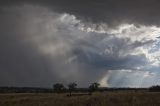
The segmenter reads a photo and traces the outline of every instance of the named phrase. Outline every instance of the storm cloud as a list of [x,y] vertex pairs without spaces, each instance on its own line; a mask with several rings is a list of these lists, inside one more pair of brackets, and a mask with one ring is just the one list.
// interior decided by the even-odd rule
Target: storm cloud
[[123,22],[140,24],[151,25],[155,24],[158,25],[160,24],[159,20],[160,14],[159,16],[160,2],[159,0],[120,0],[122,1],[114,0],[70,0],[64,1],[66,0],[38,0],[40,1],[34,0],[5,0],[0,2],[1,5],[5,5],[5,4],[9,5],[14,4],[23,4],[27,3],[36,4],[42,5],[62,13],[65,12],[76,15],[78,17],[86,21],[92,21],[98,23],[102,23],[107,22],[108,25],[114,26]]
[[159,84],[159,65],[160,67],[159,37],[160,31],[158,15],[158,0],[140,1],[132,1],[122,0],[120,3],[115,0],[88,1],[72,0],[64,1],[60,0],[32,1],[9,1],[1,2],[0,13],[0,82],[0,86],[27,86],[46,87],[50,86],[54,83],[59,82],[66,84],[70,82],[77,82],[81,86],[86,86],[90,83],[95,82],[101,83],[101,86],[122,87],[143,87],[150,86],[154,84]]

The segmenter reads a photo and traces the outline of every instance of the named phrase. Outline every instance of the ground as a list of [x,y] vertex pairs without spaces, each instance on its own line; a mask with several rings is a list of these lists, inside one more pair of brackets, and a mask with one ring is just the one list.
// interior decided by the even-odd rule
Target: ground
[[16,93],[0,94],[0,106],[160,106],[160,93],[156,92],[130,92],[124,91],[126,92],[106,92],[94,93],[91,95],[81,95],[67,96],[67,94],[65,93],[60,94],[50,93]]

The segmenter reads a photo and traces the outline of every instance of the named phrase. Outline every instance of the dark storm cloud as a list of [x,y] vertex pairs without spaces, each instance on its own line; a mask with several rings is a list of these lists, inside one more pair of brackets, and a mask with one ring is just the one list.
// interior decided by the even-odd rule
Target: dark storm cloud
[[[1,8],[2,12],[0,18],[1,25],[0,26],[0,51],[1,49],[0,58],[0,86],[41,86],[46,87],[50,86],[54,83],[59,82],[66,84],[73,81],[77,81],[81,86],[88,85],[86,84],[95,81],[93,80],[98,80],[100,76],[96,69],[91,68],[90,64],[79,64],[79,61],[73,63],[69,62],[72,61],[72,57],[74,60],[74,52],[72,55],[72,49],[81,47],[74,47],[74,45],[77,45],[74,40],[78,39],[75,34],[85,34],[81,31],[76,30],[70,31],[69,27],[73,28],[69,25],[65,21],[75,21],[73,17],[69,15],[66,18],[64,22],[60,22],[61,15],[51,11],[46,8],[38,6],[26,5],[18,6],[13,5],[8,7]],[[75,35],[70,35],[70,33],[74,33]]]
[[104,22],[110,25],[116,25],[122,22],[124,22],[142,24],[152,25],[153,24],[159,25],[160,23],[159,19],[160,17],[159,13],[160,5],[160,1],[158,0],[120,0],[122,1],[116,0],[71,0],[26,0],[6,0],[1,2],[0,4],[4,5],[7,4],[26,3],[39,4],[44,5],[53,9],[59,12],[65,12],[69,13],[74,14],[82,19],[86,20],[84,21],[90,20],[88,21],[98,22],[96,23]]
[[[91,82],[99,81],[108,70],[116,71],[112,75],[109,81],[111,86],[114,85],[120,86],[114,80],[114,74],[117,78],[117,70],[131,70],[131,71],[144,69],[142,67],[155,62],[155,59],[151,59],[147,57],[146,48],[147,47],[155,43],[159,29],[154,27],[141,26],[141,24],[149,25],[152,24],[159,25],[159,17],[158,13],[159,5],[159,0],[136,0],[132,1],[126,0],[83,0],[6,0],[4,1],[0,1],[0,71],[0,86],[9,86],[7,85],[16,86],[49,86],[56,82],[61,82],[65,84],[76,81],[82,86],[84,86]],[[99,31],[101,24],[104,24],[104,32]],[[140,24],[139,26],[131,25],[127,25],[126,23]],[[107,25],[114,26],[118,28],[107,27]],[[123,83],[130,83],[128,82],[120,81]],[[125,25],[119,26],[123,23]]]
[[[115,44],[113,48],[111,49],[115,49],[113,51],[113,53],[109,53],[101,54],[99,53],[101,48],[102,47],[96,47],[94,46],[98,43],[94,42],[93,38],[92,36],[92,41],[90,37],[90,39],[93,43],[89,45],[83,42],[84,43],[78,43],[79,45],[77,48],[75,45],[75,47],[72,52],[73,52],[73,54],[77,56],[77,60],[79,63],[83,63],[91,65],[93,67],[98,70],[100,69],[113,70],[129,69],[133,69],[134,71],[135,67],[137,67],[148,64],[147,61],[148,61],[144,54],[136,55],[128,55],[124,57],[121,57],[119,53],[121,50],[124,51],[128,52],[128,50],[136,48],[146,44],[141,44],[138,42],[134,42],[136,43],[127,46],[126,42],[123,41],[125,40],[118,38],[120,39],[116,38],[112,39],[109,43],[109,41],[106,42],[105,49],[108,47],[106,46],[112,43],[114,43]],[[94,39],[99,41],[97,42],[101,42],[101,40],[98,40],[96,37]],[[93,49],[85,49],[82,47],[91,48]],[[124,49],[123,44],[123,42],[126,47]],[[87,43],[89,42],[88,40]],[[127,48],[130,47],[132,48]],[[104,49],[103,47],[102,49]]]
[[[48,61],[50,61],[36,51],[36,45],[23,41],[27,38],[25,38],[26,35],[19,30],[25,31],[18,27],[17,27],[19,24],[16,16],[6,13],[8,14],[3,14],[0,16],[1,20],[0,31],[0,52],[1,50],[0,57],[0,77],[1,75],[0,81],[0,85],[3,86],[29,86],[38,86],[42,84],[42,82],[44,86],[47,86],[51,84],[46,80],[52,80],[52,78],[56,79],[56,76],[52,75],[51,74],[48,69],[49,69]],[[45,73],[44,71],[45,69]],[[32,81],[32,85],[31,83]]]
[[146,56],[141,55],[137,56],[136,54],[136,56],[132,56],[130,55],[124,58],[117,58],[109,57],[105,55],[103,56],[104,55],[95,54],[91,52],[90,54],[88,51],[89,57],[87,57],[87,56],[84,52],[84,54],[80,52],[82,52],[81,50],[78,54],[78,60],[81,64],[81,62],[87,64],[91,65],[92,66],[98,70],[99,69],[114,70],[129,69],[133,69],[134,71],[134,68],[142,65],[146,65],[147,64],[146,61],[147,61],[145,57]]

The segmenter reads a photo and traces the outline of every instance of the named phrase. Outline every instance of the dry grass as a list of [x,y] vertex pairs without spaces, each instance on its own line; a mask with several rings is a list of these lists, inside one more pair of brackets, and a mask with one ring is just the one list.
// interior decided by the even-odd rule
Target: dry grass
[[66,97],[67,94],[60,94],[44,93],[36,94],[32,93],[22,94],[0,94],[0,106],[160,106],[160,93],[142,92],[107,92],[103,93],[94,93],[94,94],[90,96],[89,95],[77,96]]

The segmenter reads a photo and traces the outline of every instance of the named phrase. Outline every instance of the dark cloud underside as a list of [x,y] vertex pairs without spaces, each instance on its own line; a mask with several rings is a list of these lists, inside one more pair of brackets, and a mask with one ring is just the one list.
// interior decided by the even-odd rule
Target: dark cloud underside
[[87,22],[87,20],[95,22],[105,22],[108,24],[112,25],[116,25],[122,22],[136,23],[139,24],[139,23],[144,24],[150,25],[154,24],[159,25],[160,23],[159,19],[160,17],[159,13],[160,7],[160,1],[158,0],[120,0],[122,1],[116,0],[71,0],[26,0],[6,0],[0,2],[1,5],[9,4],[28,3],[45,5],[46,6],[52,8],[57,11],[61,12],[65,12],[69,13],[74,14],[80,18],[86,20]]

